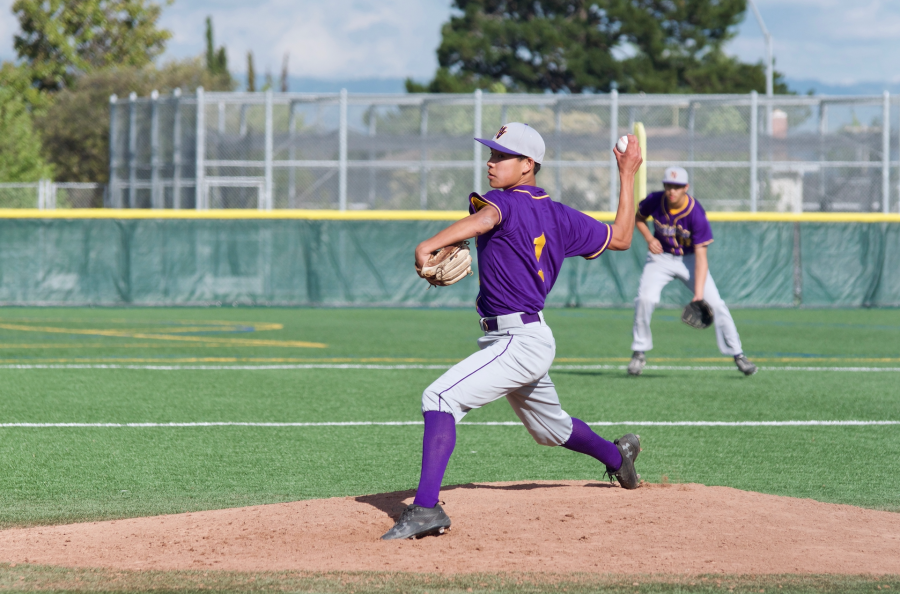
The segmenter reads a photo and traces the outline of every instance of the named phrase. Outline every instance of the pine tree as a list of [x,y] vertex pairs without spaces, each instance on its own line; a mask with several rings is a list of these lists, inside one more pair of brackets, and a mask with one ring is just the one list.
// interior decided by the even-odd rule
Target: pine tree
[[213,27],[211,17],[206,17],[206,63],[208,71],[215,76],[219,76],[228,74],[227,57],[225,47],[223,46],[216,49],[214,43]]
[[[746,64],[724,54],[723,45],[733,37],[747,7],[745,0],[454,0],[455,13],[442,29],[442,40],[437,52],[439,67],[432,81],[424,86],[407,79],[408,92],[469,92],[477,88],[488,89],[500,82],[510,92],[609,92],[613,87],[625,92],[700,92],[733,93],[765,89],[765,69],[763,64]],[[776,80],[776,92],[788,92],[784,83]],[[632,56],[620,59],[622,48],[628,48]]]
[[253,60],[253,56],[252,51],[248,51],[247,56],[247,91],[252,92],[256,92],[255,72]]

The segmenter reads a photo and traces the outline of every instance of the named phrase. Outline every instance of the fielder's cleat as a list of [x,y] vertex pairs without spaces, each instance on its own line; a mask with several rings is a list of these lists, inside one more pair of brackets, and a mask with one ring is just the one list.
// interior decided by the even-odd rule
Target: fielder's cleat
[[758,370],[756,366],[750,361],[747,358],[742,352],[741,354],[734,356],[734,360],[737,367],[741,372],[748,376],[755,374]]
[[643,369],[646,363],[645,353],[640,351],[634,351],[630,362],[627,368],[628,375],[637,376],[641,375]]
[[641,450],[640,445],[640,437],[634,434],[627,434],[613,442],[617,447],[622,458],[622,462],[619,469],[615,470],[608,467],[606,471],[611,480],[613,476],[616,478],[621,486],[626,489],[637,489],[640,485],[640,475],[636,473],[634,465],[636,458]]
[[442,534],[451,527],[451,521],[440,505],[436,504],[433,509],[411,504],[402,513],[393,528],[382,536],[381,540],[411,539],[433,534]]

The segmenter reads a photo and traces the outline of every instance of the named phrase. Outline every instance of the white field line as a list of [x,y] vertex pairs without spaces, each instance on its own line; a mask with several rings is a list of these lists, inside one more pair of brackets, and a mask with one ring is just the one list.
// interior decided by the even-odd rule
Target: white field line
[[[314,369],[355,370],[447,370],[451,365],[441,364],[315,364],[270,364],[248,365],[162,365],[140,364],[10,364],[0,365],[0,370],[135,370],[168,371],[197,370],[220,371],[302,370]],[[766,366],[759,369],[766,371],[821,371],[844,372],[900,372],[900,367],[847,367],[825,366],[786,366],[772,367]],[[708,366],[646,365],[645,370],[689,371],[735,371],[735,366]],[[550,371],[585,370],[627,370],[627,365],[596,365],[553,365]]]
[[[118,423],[0,423],[0,428],[183,428],[228,427],[293,428],[316,427],[394,426],[408,426],[423,425],[422,421],[376,421],[320,422],[227,422]],[[817,420],[795,421],[612,421],[608,422],[600,421],[587,423],[596,426],[637,426],[660,427],[785,427],[808,426],[869,426],[900,425],[899,420]],[[520,427],[521,422],[507,421],[505,422],[463,422],[462,425]]]

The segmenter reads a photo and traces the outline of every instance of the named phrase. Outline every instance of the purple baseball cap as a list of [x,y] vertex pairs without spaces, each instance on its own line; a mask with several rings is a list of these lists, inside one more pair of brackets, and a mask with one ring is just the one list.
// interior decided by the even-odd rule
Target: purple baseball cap
[[491,139],[474,138],[477,142],[501,152],[514,155],[529,157],[539,164],[543,161],[545,150],[545,143],[538,132],[526,124],[513,122],[502,126],[495,136]]

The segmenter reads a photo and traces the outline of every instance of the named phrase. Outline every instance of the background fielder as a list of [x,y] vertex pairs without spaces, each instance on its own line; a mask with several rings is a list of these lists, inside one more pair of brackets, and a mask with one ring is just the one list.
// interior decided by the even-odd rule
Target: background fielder
[[424,425],[421,476],[414,500],[382,539],[402,539],[443,532],[451,523],[439,503],[440,486],[456,440],[456,425],[469,411],[505,397],[534,440],[543,445],[559,446],[594,457],[627,489],[637,488],[640,482],[633,465],[641,446],[636,435],[628,434],[612,443],[595,434],[587,424],[563,411],[549,372],[555,353],[555,339],[541,312],[566,257],[598,258],[606,249],[624,250],[629,248],[634,228],[634,175],[641,162],[638,142],[632,135],[625,154],[615,150],[621,181],[619,207],[612,227],[551,199],[534,181],[546,148],[538,132],[523,123],[511,123],[502,127],[493,139],[475,139],[491,148],[487,178],[494,189],[484,195],[470,194],[470,214],[416,247],[416,266],[419,273],[433,251],[476,236],[480,290],[476,303],[485,335],[477,341],[480,350],[451,368],[424,391],[422,398]]
[[[650,324],[653,311],[660,300],[662,289],[676,277],[694,294],[692,301],[706,300],[714,312],[714,326],[719,349],[723,354],[733,356],[738,369],[746,375],[753,375],[758,369],[743,353],[739,335],[729,310],[720,296],[714,281],[708,270],[707,248],[713,241],[712,232],[704,210],[698,201],[688,194],[689,184],[688,173],[681,167],[669,167],[665,172],[663,181],[664,191],[649,194],[639,205],[635,217],[636,228],[648,243],[649,251],[641,277],[635,307],[633,331],[632,358],[628,366],[628,374],[640,375],[646,362],[645,353],[653,348]],[[654,231],[651,235],[646,221],[653,217]]]

